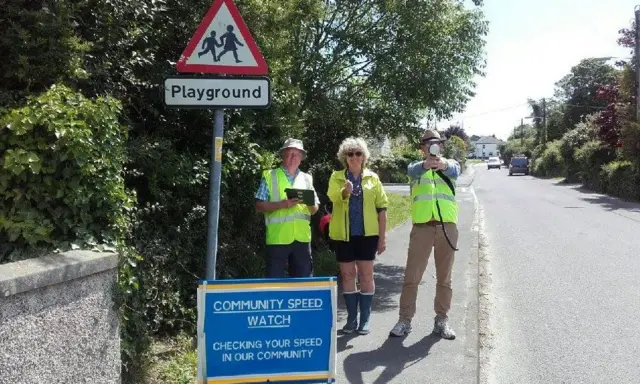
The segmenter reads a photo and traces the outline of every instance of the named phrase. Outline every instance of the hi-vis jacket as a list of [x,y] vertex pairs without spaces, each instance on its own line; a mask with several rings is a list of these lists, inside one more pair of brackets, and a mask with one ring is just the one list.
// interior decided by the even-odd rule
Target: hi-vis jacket
[[[332,240],[341,241],[349,241],[349,202],[350,196],[343,198],[342,194],[346,180],[346,170],[342,170],[333,172],[330,178],[327,195],[333,204],[333,210],[331,220],[329,227],[329,236]],[[367,169],[363,169],[361,184],[363,193],[363,208],[365,236],[374,236],[379,235],[378,216],[378,209],[388,208],[388,199],[381,182],[377,174]]]
[[[285,245],[293,243],[295,241],[306,243],[311,242],[310,213],[308,207],[302,204],[298,204],[288,209],[281,209],[271,212],[265,213],[266,235],[266,245]],[[271,202],[276,202],[286,199],[285,189],[289,188],[306,189],[313,189],[312,176],[300,170],[294,180],[293,185],[289,182],[283,168],[278,168],[270,170],[264,171],[263,176],[267,185]]]
[[[441,221],[447,223],[457,223],[458,217],[458,205],[455,199],[455,194],[443,178],[438,175],[434,170],[426,170],[419,179],[412,181],[411,189],[412,207],[412,220],[413,224],[424,223],[434,220]],[[455,189],[455,184],[456,178],[449,178]],[[439,215],[436,201],[438,202],[442,216]]]

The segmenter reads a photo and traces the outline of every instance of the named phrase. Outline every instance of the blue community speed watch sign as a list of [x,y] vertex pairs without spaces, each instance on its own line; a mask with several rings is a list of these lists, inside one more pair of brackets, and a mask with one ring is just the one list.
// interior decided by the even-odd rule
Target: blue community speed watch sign
[[240,280],[203,280],[198,285],[198,384],[226,383],[334,383],[336,375],[336,336],[337,286],[335,277],[321,278],[260,279]]

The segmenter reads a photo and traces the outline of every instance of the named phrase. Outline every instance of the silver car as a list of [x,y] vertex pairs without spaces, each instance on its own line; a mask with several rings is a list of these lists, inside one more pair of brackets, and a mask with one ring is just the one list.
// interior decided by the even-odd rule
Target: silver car
[[487,169],[489,170],[493,168],[500,169],[501,167],[501,163],[499,158],[497,157],[490,157],[488,160],[487,165]]

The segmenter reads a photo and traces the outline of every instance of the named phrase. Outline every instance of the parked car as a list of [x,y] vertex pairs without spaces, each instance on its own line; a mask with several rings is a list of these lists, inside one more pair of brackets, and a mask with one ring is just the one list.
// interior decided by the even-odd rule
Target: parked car
[[509,177],[514,174],[519,173],[526,175],[530,174],[529,173],[529,161],[527,157],[513,157],[510,162],[509,167]]
[[499,158],[497,157],[490,157],[488,160],[487,165],[487,169],[489,170],[493,168],[500,169],[501,167],[501,162]]

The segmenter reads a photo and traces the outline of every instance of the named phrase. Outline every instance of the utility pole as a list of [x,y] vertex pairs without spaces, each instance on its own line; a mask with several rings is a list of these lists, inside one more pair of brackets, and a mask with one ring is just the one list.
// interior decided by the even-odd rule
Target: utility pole
[[635,6],[635,58],[636,92],[636,110],[637,120],[640,121],[640,10],[639,6]]
[[521,146],[524,146],[524,125],[523,120],[525,119],[521,118]]
[[547,142],[547,135],[546,112],[546,98],[543,98],[542,101],[542,106],[543,114],[542,118],[543,126],[543,144],[546,144]]

